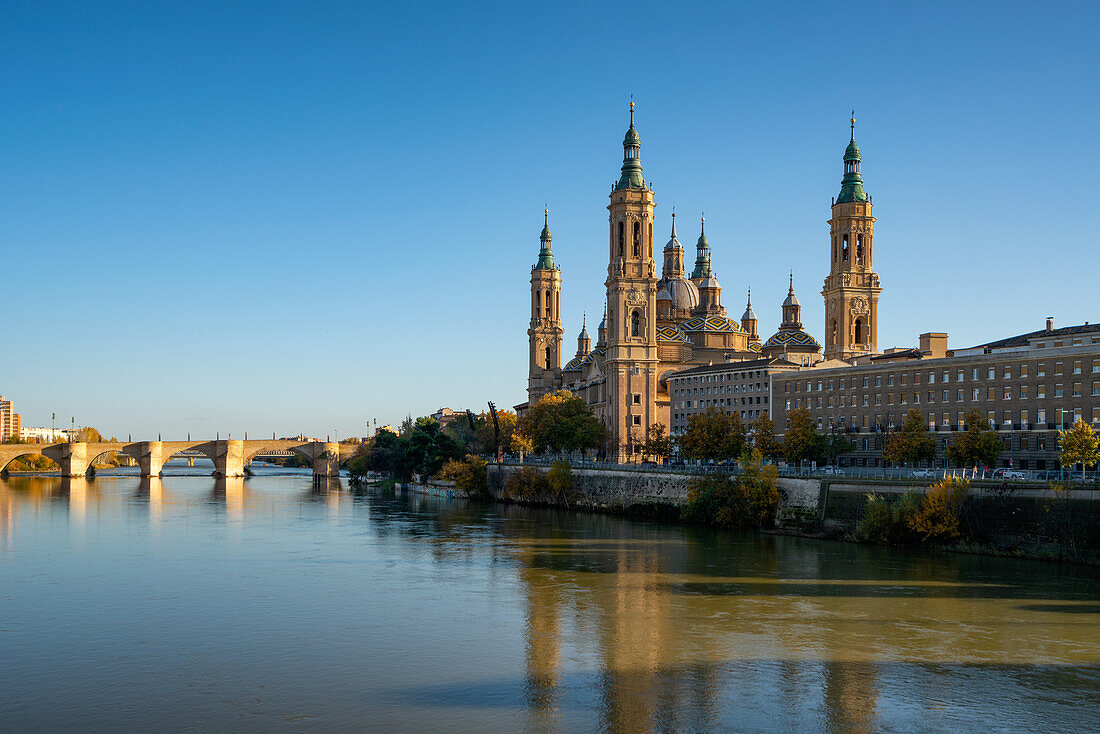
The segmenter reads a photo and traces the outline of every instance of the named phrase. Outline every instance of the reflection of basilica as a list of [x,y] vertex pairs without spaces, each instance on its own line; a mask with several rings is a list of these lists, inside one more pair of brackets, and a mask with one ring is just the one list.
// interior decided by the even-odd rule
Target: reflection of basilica
[[[723,597],[719,588],[741,586],[723,578],[710,553],[732,550],[685,542],[681,533],[639,532],[639,526],[603,519],[599,542],[546,528],[544,536],[521,539],[515,551],[521,565],[517,572],[526,596],[526,702],[530,716],[527,729],[540,731],[568,728],[567,718],[577,704],[593,697],[603,731],[716,730],[740,721],[734,713],[741,705],[753,709],[742,722],[771,720],[773,728],[810,719],[825,731],[872,732],[880,725],[876,663],[847,661],[843,637],[827,626],[814,636],[810,624],[789,621],[799,605],[787,586],[745,583],[743,593]],[[795,572],[784,557],[765,552],[752,556],[761,581]],[[797,659],[808,651],[825,652],[827,659]],[[753,610],[772,618],[766,621],[755,617]],[[568,669],[580,659],[582,669]],[[779,651],[791,658],[772,658]]]

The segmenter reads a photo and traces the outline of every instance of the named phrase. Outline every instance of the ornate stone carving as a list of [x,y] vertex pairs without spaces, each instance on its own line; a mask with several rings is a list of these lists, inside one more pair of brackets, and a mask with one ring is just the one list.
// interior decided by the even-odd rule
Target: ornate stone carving
[[639,305],[644,303],[644,294],[636,288],[632,288],[627,292],[626,297],[628,302],[634,305]]

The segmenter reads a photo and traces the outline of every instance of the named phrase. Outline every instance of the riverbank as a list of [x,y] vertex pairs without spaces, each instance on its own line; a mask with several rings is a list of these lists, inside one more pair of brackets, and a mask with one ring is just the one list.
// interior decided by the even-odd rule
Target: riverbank
[[[956,543],[924,543],[920,546],[950,552],[1100,565],[1100,489],[1071,489],[1061,493],[1042,485],[977,482],[972,485],[962,510],[967,538]],[[856,531],[869,497],[878,496],[892,503],[910,494],[927,492],[929,485],[916,482],[830,478],[778,478],[780,497],[775,526],[765,531],[778,534],[859,542]],[[537,504],[680,523],[690,484],[698,475],[630,470],[573,468],[573,486],[568,495],[547,498]],[[508,476],[524,467],[513,465],[488,466],[488,493],[498,501],[511,502],[504,489]]]

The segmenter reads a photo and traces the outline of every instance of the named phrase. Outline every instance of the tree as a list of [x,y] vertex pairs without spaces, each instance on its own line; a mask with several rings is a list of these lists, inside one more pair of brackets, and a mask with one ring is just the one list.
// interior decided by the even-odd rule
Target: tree
[[783,443],[783,455],[788,462],[793,463],[816,460],[821,457],[823,448],[822,437],[816,432],[813,420],[808,409],[800,408],[788,413],[789,424],[784,434]]
[[844,431],[838,427],[828,434],[818,434],[818,440],[819,446],[817,456],[826,458],[830,464],[835,464],[837,459],[840,455],[848,453],[855,449],[855,444],[847,435]]
[[662,461],[670,454],[672,442],[666,431],[665,425],[661,423],[655,423],[648,428],[646,441],[643,446],[643,454],[654,457],[657,461]]
[[947,456],[956,466],[963,467],[993,466],[1002,450],[1003,445],[995,430],[991,428],[978,409],[973,409],[965,416],[965,429],[946,449]]
[[717,461],[735,458],[743,452],[746,442],[746,434],[744,426],[738,413],[727,413],[716,407],[710,407],[703,413],[691,416],[685,431],[679,440],[683,454],[686,458],[706,461],[710,460]]
[[573,395],[568,389],[546,394],[517,421],[516,429],[529,438],[535,450],[565,452],[602,447],[605,440],[605,429],[580,396]]
[[920,411],[914,408],[907,413],[899,430],[889,435],[882,455],[890,461],[902,464],[916,464],[923,460],[934,461],[936,443],[935,439],[929,432]]
[[782,454],[782,446],[775,437],[774,424],[767,412],[762,412],[750,423],[750,434],[753,448],[761,453],[763,459],[769,461],[776,461]]
[[1072,467],[1077,464],[1082,464],[1082,479],[1084,479],[1086,465],[1096,464],[1100,459],[1100,439],[1089,425],[1079,418],[1069,430],[1060,430],[1058,442],[1060,453],[1060,464],[1064,467]]

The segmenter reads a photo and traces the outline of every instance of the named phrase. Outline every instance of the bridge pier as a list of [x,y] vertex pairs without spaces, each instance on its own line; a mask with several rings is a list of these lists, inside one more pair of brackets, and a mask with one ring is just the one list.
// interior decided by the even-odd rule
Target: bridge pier
[[59,463],[62,477],[85,477],[88,469],[87,444],[82,441],[61,445],[61,454]]
[[164,457],[163,442],[159,441],[151,441],[138,444],[138,451],[139,455],[138,460],[140,467],[142,477],[158,477],[161,475],[164,462]]
[[223,478],[230,477],[245,477],[244,442],[240,440],[225,440],[215,442],[215,454],[214,461],[215,467],[214,476]]
[[314,478],[323,477],[338,477],[340,465],[340,447],[338,443],[325,442],[327,443],[314,444],[313,471]]

